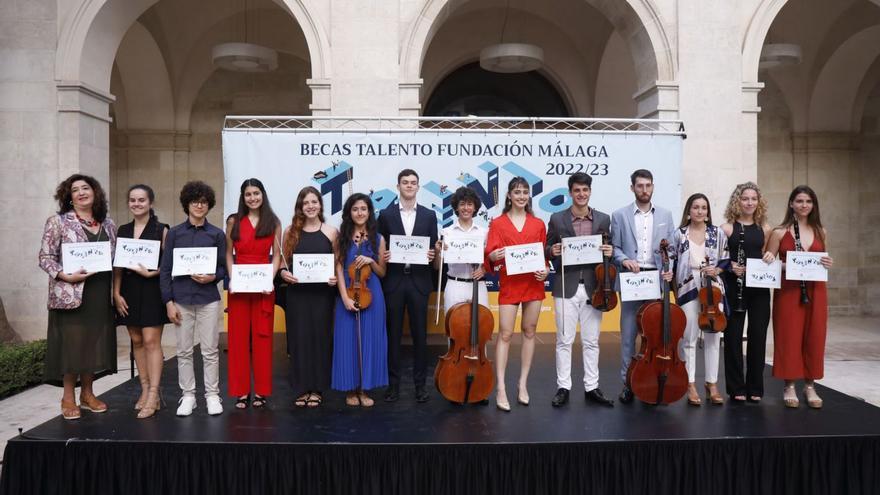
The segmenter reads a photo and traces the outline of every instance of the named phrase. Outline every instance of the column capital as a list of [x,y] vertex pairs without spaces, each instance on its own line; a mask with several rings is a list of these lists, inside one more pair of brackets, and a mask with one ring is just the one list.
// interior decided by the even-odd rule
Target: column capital
[[679,118],[679,83],[676,81],[655,81],[654,85],[641,88],[633,95],[633,99],[636,101],[638,118],[652,118],[674,120]]
[[57,97],[58,111],[62,113],[79,113],[108,123],[112,122],[109,112],[109,106],[116,100],[115,96],[80,81],[60,81],[56,83],[57,91]]

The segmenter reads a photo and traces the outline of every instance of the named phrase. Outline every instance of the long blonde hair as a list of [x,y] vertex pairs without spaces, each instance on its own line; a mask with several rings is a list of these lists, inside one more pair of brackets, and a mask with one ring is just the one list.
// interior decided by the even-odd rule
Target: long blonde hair
[[758,204],[753,215],[753,219],[756,225],[763,227],[766,223],[767,207],[767,203],[758,186],[753,182],[749,181],[736,186],[729,199],[725,212],[725,217],[727,222],[733,224],[742,214],[742,210],[740,204],[740,199],[744,191],[750,189],[756,191],[758,198]]

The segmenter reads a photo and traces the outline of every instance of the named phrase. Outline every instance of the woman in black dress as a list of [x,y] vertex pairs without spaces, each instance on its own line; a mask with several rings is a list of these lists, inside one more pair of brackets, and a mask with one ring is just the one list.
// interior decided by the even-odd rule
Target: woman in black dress
[[[731,310],[724,336],[725,379],[727,392],[733,402],[759,402],[763,395],[763,373],[765,358],[767,330],[770,318],[770,289],[745,287],[745,265],[739,262],[751,258],[761,259],[771,229],[766,222],[767,205],[757,185],[750,181],[737,186],[730,197],[725,214],[727,222],[720,226],[727,236],[732,270],[725,271],[724,276],[727,299]],[[748,316],[747,349],[745,364],[742,347],[744,325]]]
[[[333,313],[335,294],[336,277],[332,277],[327,285],[301,284],[288,269],[281,267],[281,277],[287,283],[285,311],[288,349],[290,360],[290,378],[292,387],[297,396],[294,405],[298,407],[318,407],[322,402],[322,392],[330,386],[332,357]],[[305,187],[298,193],[292,224],[284,231],[283,252],[286,268],[291,265],[293,254],[333,254],[338,231],[324,222],[322,195],[313,187]]]
[[[51,382],[63,381],[64,390],[61,405],[62,417],[68,420],[80,419],[81,408],[97,413],[105,412],[108,406],[94,396],[92,385],[96,376],[117,372],[116,340],[111,303],[111,275],[109,271],[87,273],[83,268],[73,273],[65,273],[62,263],[62,246],[67,243],[96,242],[110,242],[111,253],[116,241],[116,226],[108,215],[106,195],[97,180],[89,176],[74,174],[58,185],[55,195],[59,208],[58,213],[48,218],[45,225],[39,255],[39,266],[49,275],[48,306],[47,353],[45,361],[45,378]],[[78,379],[81,383],[80,406],[75,401],[75,389]]]
[[[141,385],[141,394],[134,407],[140,420],[152,416],[159,407],[159,388],[164,357],[161,345],[163,326],[169,322],[164,304],[162,303],[159,285],[159,270],[149,270],[139,264],[136,268],[114,268],[114,301],[118,315],[117,325],[126,325],[131,339],[133,353]],[[169,226],[159,222],[152,208],[155,198],[154,191],[147,185],[139,184],[128,188],[128,207],[133,216],[133,221],[119,227],[118,237],[164,242]]]

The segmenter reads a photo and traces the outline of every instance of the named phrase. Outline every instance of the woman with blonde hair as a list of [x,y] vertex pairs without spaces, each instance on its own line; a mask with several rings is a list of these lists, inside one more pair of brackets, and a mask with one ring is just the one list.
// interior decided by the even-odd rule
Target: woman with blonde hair
[[[724,279],[727,295],[731,310],[724,336],[724,351],[726,390],[732,402],[759,402],[763,396],[763,372],[765,360],[766,338],[770,317],[770,289],[746,287],[745,278],[746,272],[745,260],[763,257],[763,249],[771,231],[766,221],[767,204],[756,183],[746,182],[736,186],[729,199],[725,214],[726,222],[720,227],[727,236],[732,270],[725,273]],[[745,359],[743,353],[743,334],[746,318],[748,318],[747,343]]]

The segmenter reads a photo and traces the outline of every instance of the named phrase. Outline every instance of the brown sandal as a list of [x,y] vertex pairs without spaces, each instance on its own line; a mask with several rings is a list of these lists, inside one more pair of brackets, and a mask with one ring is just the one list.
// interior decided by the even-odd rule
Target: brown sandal
[[369,397],[366,393],[362,392],[358,394],[357,398],[361,406],[366,407],[372,407],[374,404],[374,400]]
[[360,399],[358,395],[356,393],[352,393],[347,395],[345,401],[346,405],[353,407],[356,407],[361,405]]
[[708,402],[714,405],[724,405],[724,398],[719,392],[715,383],[710,383],[705,383],[705,388]]
[[73,420],[80,419],[81,415],[81,410],[74,401],[61,400],[61,407],[62,417],[66,420]]
[[81,395],[80,398],[81,408],[90,411],[94,413],[101,413],[106,412],[108,408],[107,404],[100,400],[94,395],[87,396]]

